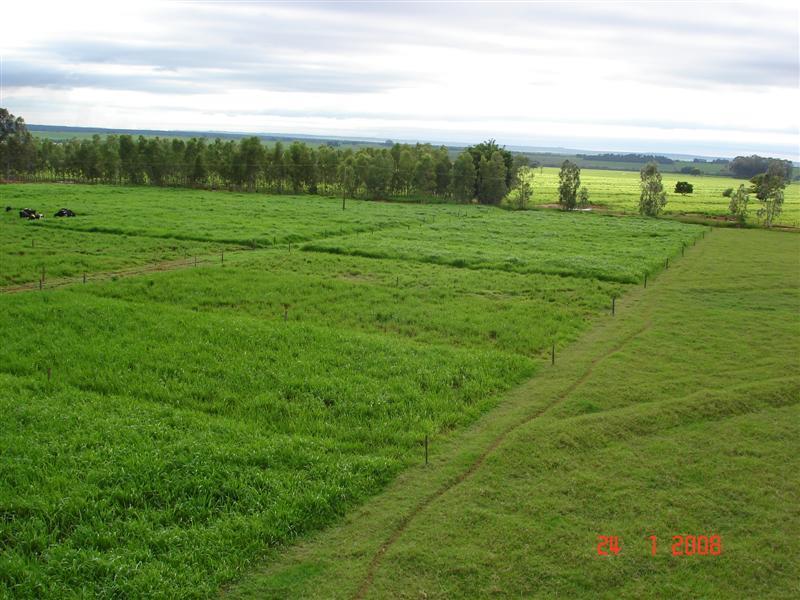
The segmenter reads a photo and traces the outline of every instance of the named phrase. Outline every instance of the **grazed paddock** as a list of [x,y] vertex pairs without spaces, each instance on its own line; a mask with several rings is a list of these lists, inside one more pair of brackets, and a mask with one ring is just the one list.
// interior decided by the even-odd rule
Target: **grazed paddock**
[[[425,435],[437,446],[488,412],[509,389],[542,369],[555,346],[558,353],[595,323],[608,318],[612,299],[628,292],[645,270],[656,278],[666,259],[679,260],[681,247],[701,238],[702,228],[667,222],[553,213],[514,216],[495,208],[352,203],[343,212],[339,202],[318,199],[76,186],[65,187],[68,198],[55,197],[61,187],[15,186],[16,201],[44,211],[67,204],[79,217],[33,223],[3,217],[4,240],[25,241],[36,235],[36,255],[20,255],[3,245],[3,267],[18,281],[45,262],[47,273],[71,274],[76,255],[88,252],[98,259],[82,268],[100,270],[190,252],[229,252],[228,258],[183,269],[1,296],[0,322],[5,342],[0,349],[0,402],[6,417],[0,427],[2,490],[0,586],[13,595],[211,596],[274,550],[331,523],[379,491],[403,469],[421,459]],[[331,252],[329,243],[396,249],[379,259]],[[475,264],[476,250],[491,258]],[[254,249],[246,241],[261,232]],[[415,254],[409,235],[419,240]]]

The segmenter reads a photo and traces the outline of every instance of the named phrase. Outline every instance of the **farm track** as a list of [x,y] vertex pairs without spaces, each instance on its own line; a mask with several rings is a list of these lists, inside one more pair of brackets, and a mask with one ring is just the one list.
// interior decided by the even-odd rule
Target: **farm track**
[[651,321],[648,315],[644,324],[591,361],[581,376],[567,387],[551,401],[517,422],[508,426],[497,436],[492,441],[470,466],[459,475],[422,500],[399,524],[377,551],[370,562],[366,576],[354,596],[354,600],[362,600],[368,592],[383,557],[390,548],[397,542],[413,520],[438,499],[464,482],[480,469],[487,459],[511,434],[532,422],[563,402],[589,379],[597,366],[626,347],[630,342],[647,331],[651,326]]

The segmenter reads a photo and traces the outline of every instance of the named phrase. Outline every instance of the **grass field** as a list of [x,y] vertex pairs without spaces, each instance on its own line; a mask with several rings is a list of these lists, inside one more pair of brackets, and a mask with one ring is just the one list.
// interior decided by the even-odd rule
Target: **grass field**
[[625,219],[580,213],[560,214],[555,220],[552,212],[537,211],[515,212],[482,211],[469,213],[467,217],[439,219],[422,228],[395,228],[379,236],[355,236],[335,237],[309,243],[306,248],[319,251],[372,257],[391,258],[477,269],[489,269],[523,273],[544,273],[592,278],[635,284],[664,267],[666,257],[680,256],[683,246],[693,243],[703,233],[699,228],[687,229],[685,225],[672,222],[638,218]]
[[[478,207],[405,205],[348,200],[344,212],[339,200],[310,196],[272,196],[163,188],[41,184],[17,184],[0,187],[0,202],[16,210],[0,213],[0,250],[4,259],[0,265],[0,286],[38,281],[43,266],[47,277],[66,277],[206,254],[217,254],[224,250],[293,244],[327,236],[359,232],[367,234],[382,228],[401,226],[413,227],[434,218],[482,210]],[[19,219],[18,208],[32,207],[46,216],[40,222]],[[62,207],[68,207],[79,215],[73,218],[55,218],[51,216]]]
[[[746,180],[715,176],[695,176],[672,173],[662,173],[662,180],[668,195],[668,201],[664,212],[668,214],[691,213],[713,216],[728,214],[729,199],[722,196],[722,192],[728,188],[738,189],[741,184],[749,185]],[[638,172],[581,169],[581,184],[589,189],[591,203],[604,205],[614,210],[637,213],[640,193]],[[558,168],[544,168],[535,170],[533,185],[534,189],[533,204],[550,204],[558,201]],[[783,212],[775,223],[796,227],[800,226],[800,183],[794,182],[786,187]],[[688,181],[694,185],[694,192],[685,196],[673,193],[676,181]],[[758,222],[756,215],[759,203],[752,195],[750,205],[750,221]]]
[[[800,567],[800,483],[797,455],[800,427],[798,361],[800,354],[800,279],[797,268],[800,237],[788,233],[722,229],[715,231],[649,286],[628,293],[618,306],[617,316],[599,323],[532,380],[509,393],[501,404],[463,433],[435,444],[430,465],[409,469],[383,493],[353,512],[341,523],[277,556],[228,592],[234,598],[331,598],[618,597],[797,598]],[[672,556],[674,535],[720,535],[723,544],[720,556]],[[598,535],[619,536],[620,555],[597,556]],[[657,536],[657,552],[652,556],[651,535]]]
[[[660,266],[703,232],[699,227],[662,221],[531,212],[515,227],[508,212],[480,207],[422,206],[352,202],[344,212],[337,201],[171,190],[32,185],[2,187],[18,203],[49,212],[65,204],[86,217],[29,224],[12,215],[0,222],[4,239],[25,241],[36,232],[35,249],[70,269],[72,241],[81,240],[74,254],[95,253],[99,262],[85,267],[102,270],[115,261],[146,262],[176,244],[175,253],[240,247],[257,232],[283,232],[277,244],[263,233],[263,248],[226,255],[226,263],[0,296],[0,405],[6,417],[0,426],[0,593],[20,597],[209,597],[273,551],[341,518],[422,457],[424,435],[439,445],[494,407],[503,393],[542,369],[554,344],[558,353],[609,313],[611,297],[627,293],[642,271]],[[384,237],[399,250],[382,258],[349,256],[316,244],[380,245]],[[13,243],[3,246],[2,264],[37,266],[35,257],[17,255]],[[559,243],[568,254],[587,253],[587,260],[559,260]],[[491,261],[477,264],[472,246],[483,248]],[[288,240],[299,240],[306,251],[288,248]],[[416,255],[405,236],[416,231]]]

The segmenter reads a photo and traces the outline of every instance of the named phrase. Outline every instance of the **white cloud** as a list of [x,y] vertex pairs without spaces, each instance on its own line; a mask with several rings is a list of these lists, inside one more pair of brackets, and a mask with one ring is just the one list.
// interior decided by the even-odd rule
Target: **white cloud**
[[471,141],[491,136],[506,144],[722,154],[756,151],[798,158],[800,92],[798,82],[798,9],[784,4],[650,2],[644,3],[387,3],[282,3],[88,4],[16,5],[11,20],[32,26],[11,28],[1,41],[4,64],[2,104],[34,123],[164,129],[259,131]]

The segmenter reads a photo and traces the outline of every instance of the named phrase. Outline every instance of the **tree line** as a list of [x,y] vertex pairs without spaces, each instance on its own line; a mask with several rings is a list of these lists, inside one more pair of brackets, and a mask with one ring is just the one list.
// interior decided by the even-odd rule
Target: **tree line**
[[56,181],[66,180],[91,183],[216,188],[277,193],[340,195],[344,198],[434,197],[465,202],[475,200],[487,204],[499,204],[516,182],[519,169],[529,163],[524,155],[515,155],[491,140],[466,148],[453,161],[446,147],[427,144],[394,144],[389,148],[340,149],[329,145],[313,146],[299,141],[266,145],[256,136],[238,140],[165,138],[124,135],[95,136],[61,142],[35,138],[28,132],[22,119],[0,108],[0,168],[6,180],[17,178]]
[[597,161],[610,162],[637,163],[638,164],[652,162],[670,165],[675,163],[676,161],[665,156],[659,155],[642,154],[634,153],[603,153],[601,154],[576,154],[578,158]]

